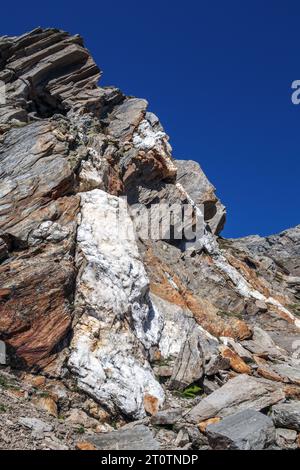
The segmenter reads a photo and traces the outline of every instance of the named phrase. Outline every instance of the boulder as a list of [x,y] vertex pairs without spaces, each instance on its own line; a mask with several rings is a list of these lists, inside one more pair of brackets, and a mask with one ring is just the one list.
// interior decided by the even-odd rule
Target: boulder
[[180,418],[183,414],[183,410],[181,408],[177,408],[171,409],[173,408],[170,409],[162,410],[156,413],[151,419],[151,423],[154,425],[158,425],[167,426],[175,424]]
[[272,413],[271,415],[275,425],[278,427],[293,429],[299,432],[300,430],[300,402],[293,401],[288,403],[281,403],[276,405],[272,407]]
[[252,409],[248,409],[226,417],[218,423],[207,425],[206,432],[211,447],[216,450],[226,450],[230,449],[235,450],[261,450],[272,444],[275,440],[275,428],[271,419],[263,414]]
[[285,394],[278,384],[270,381],[260,379],[243,374],[229,380],[226,384],[203,399],[184,416],[185,421],[196,423],[215,417],[224,417],[239,411],[251,408],[259,411],[285,398]]
[[161,447],[158,442],[154,437],[150,429],[143,425],[137,425],[129,429],[122,429],[105,434],[96,436],[89,439],[92,444],[99,450],[116,450],[120,451],[129,450],[157,450]]

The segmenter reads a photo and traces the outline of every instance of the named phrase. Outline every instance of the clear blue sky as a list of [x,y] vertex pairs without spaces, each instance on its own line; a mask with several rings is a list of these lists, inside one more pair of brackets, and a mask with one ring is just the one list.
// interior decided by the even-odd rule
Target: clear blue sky
[[300,1],[254,0],[248,1],[226,0],[187,0],[180,2],[168,0],[135,1],[89,0],[78,2],[66,0],[44,2],[15,0],[1,3],[0,34],[17,35],[38,26],[58,27],[84,36],[86,44],[103,72],[102,85],[116,85],[128,94],[149,99],[150,109],[159,116],[171,139],[175,157],[199,161],[228,210],[228,219],[223,235],[236,237],[254,233],[266,235],[300,223],[299,209],[300,189],[300,106],[294,106],[290,100],[292,80],[300,79]]

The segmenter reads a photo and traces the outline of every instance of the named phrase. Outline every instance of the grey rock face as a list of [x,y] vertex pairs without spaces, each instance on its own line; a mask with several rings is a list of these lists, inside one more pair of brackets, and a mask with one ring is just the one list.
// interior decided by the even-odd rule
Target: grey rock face
[[276,345],[268,333],[261,328],[256,325],[253,329],[253,336],[252,340],[244,341],[242,344],[243,346],[254,354],[261,356],[271,357],[278,358],[284,358],[285,352]]
[[207,397],[200,401],[200,403],[193,408],[185,415],[184,419],[189,422],[198,423],[207,419],[217,416],[223,417],[248,408],[252,408],[256,410],[261,410],[285,398],[285,396],[281,388],[274,382],[259,379],[246,375],[242,374],[228,381],[227,383]]
[[229,416],[218,423],[209,425],[206,430],[209,442],[212,448],[218,450],[234,449],[237,450],[261,450],[274,442],[275,438],[275,428],[271,419],[263,414],[251,409],[249,409]]
[[45,29],[37,28],[31,32],[19,37],[6,38],[0,42],[0,79],[6,83],[6,106],[3,113],[0,113],[0,123],[5,124],[13,119],[25,122],[40,116],[46,117],[58,112],[64,112],[70,109],[84,107],[90,110],[99,108],[101,92],[97,86],[100,71],[83,45],[83,41],[79,35],[71,36],[67,33],[56,29]]
[[237,247],[248,249],[251,253],[257,256],[267,256],[276,260],[278,263],[283,265],[288,271],[288,272],[294,276],[300,276],[300,225],[286,230],[278,234],[269,236],[265,238],[257,236],[251,236],[235,240],[233,240]]
[[272,235],[267,237],[251,236],[239,239],[234,239],[228,240],[225,242],[231,244],[232,248],[242,255],[250,257],[256,264],[255,270],[273,285],[274,290],[290,298],[289,306],[294,314],[299,315],[300,310],[300,306],[299,302],[300,298],[300,225],[275,235]]
[[128,429],[120,430],[109,433],[102,435],[97,436],[91,439],[96,448],[100,450],[158,450],[160,446],[157,440],[153,436],[152,432],[144,425],[138,425]]
[[296,402],[284,403],[278,404],[272,407],[272,418],[276,426],[286,428],[293,429],[300,432],[300,402]]
[[204,218],[213,233],[217,235],[223,230],[226,219],[226,210],[225,208],[215,194],[215,188],[209,181],[198,163],[190,160],[176,160],[177,172],[177,180],[185,189],[196,204],[204,206]]
[[151,299],[155,310],[161,315],[162,321],[162,329],[159,344],[160,351],[164,359],[172,360],[172,373],[168,388],[181,390],[196,381],[202,378],[206,370],[211,359],[217,356],[219,351],[218,348],[219,344],[217,339],[211,335],[197,324],[191,312],[176,305],[170,303],[152,294]]

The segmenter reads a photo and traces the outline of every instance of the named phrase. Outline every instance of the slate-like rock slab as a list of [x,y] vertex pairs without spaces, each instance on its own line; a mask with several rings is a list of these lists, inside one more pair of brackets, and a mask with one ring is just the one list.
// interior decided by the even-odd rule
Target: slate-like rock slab
[[293,429],[300,432],[300,402],[291,402],[289,403],[283,403],[276,405],[272,407],[272,412],[271,416],[276,427],[279,427]]
[[181,408],[173,408],[175,409],[170,409],[162,410],[157,413],[153,416],[151,418],[151,423],[154,425],[172,425],[176,423],[180,418],[181,417],[183,412]]
[[146,426],[142,425],[138,425],[130,429],[122,429],[105,434],[94,437],[90,439],[93,444],[99,449],[104,450],[158,450],[160,446],[157,440],[153,436],[152,432]]
[[266,380],[259,379],[245,374],[242,374],[230,380],[220,388],[202,400],[186,414],[184,418],[188,422],[197,423],[216,416],[224,417],[239,411],[251,408],[259,411],[285,398],[285,395],[281,387],[277,383]]
[[235,450],[262,450],[275,441],[275,428],[271,419],[265,415],[252,409],[248,409],[224,418],[221,422],[209,425],[206,430],[210,446],[214,449],[221,450],[226,450],[230,449]]
[[287,364],[277,364],[272,366],[272,369],[278,374],[290,382],[295,384],[300,385],[300,366],[291,366]]

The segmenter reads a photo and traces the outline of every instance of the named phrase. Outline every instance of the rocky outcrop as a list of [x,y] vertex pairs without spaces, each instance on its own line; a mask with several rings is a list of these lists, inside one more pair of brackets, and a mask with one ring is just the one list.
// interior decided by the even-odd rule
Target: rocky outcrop
[[140,259],[134,236],[132,222],[128,215],[123,218],[122,230],[127,229],[128,235],[119,233],[117,222],[117,212],[122,210],[122,200],[96,189],[87,193],[81,193],[81,214],[77,234],[78,246],[77,261],[81,267],[77,282],[75,305],[75,313],[80,318],[74,330],[69,363],[72,372],[78,376],[78,386],[91,395],[113,412],[116,409],[135,418],[140,418],[145,414],[144,401],[147,395],[153,397],[158,407],[163,403],[164,397],[163,389],[155,379],[148,361],[146,351],[159,342],[161,320],[158,313],[151,307],[148,297],[148,281],[144,267]]
[[[100,72],[80,38],[59,30],[38,28],[20,37],[0,38],[0,79],[5,85],[5,100],[0,107],[0,340],[6,349],[5,373],[24,373],[31,385],[20,384],[25,397],[28,389],[33,396],[34,416],[13,424],[17,433],[24,428],[35,437],[61,428],[55,421],[60,414],[66,415],[67,424],[90,428],[91,433],[110,433],[77,443],[73,436],[64,446],[81,449],[109,448],[119,441],[125,449],[147,446],[151,449],[228,447],[237,448],[262,448],[277,444],[295,447],[296,437],[286,432],[287,422],[276,415],[276,406],[294,405],[300,395],[299,354],[299,227],[265,238],[255,236],[237,240],[219,238],[227,213],[198,163],[173,159],[169,139],[157,117],[149,111],[147,100],[125,96],[118,88],[98,86]],[[257,410],[244,430],[244,423],[249,409]],[[277,432],[265,415],[271,407]],[[58,432],[46,448],[59,447]],[[40,409],[51,415],[51,421],[43,422]],[[32,388],[42,387],[42,396],[36,396]],[[236,438],[242,428],[244,433],[241,441]],[[31,436],[24,447],[32,446]],[[112,432],[112,424],[121,430]]]
[[71,108],[76,109],[82,106],[88,109],[98,108],[101,97],[101,92],[97,86],[100,72],[88,52],[83,46],[83,42],[79,35],[71,36],[65,32],[53,29],[45,29],[37,28],[28,34],[18,37],[7,37],[1,38],[0,47],[0,62],[1,70],[0,79],[6,83],[6,107],[2,109],[0,122],[5,125],[14,119],[20,122],[27,122],[32,119],[43,117],[48,117],[58,112],[64,113]]
[[223,230],[226,220],[226,209],[215,194],[215,188],[209,181],[197,162],[184,160],[176,160],[177,172],[177,180],[184,188],[196,204],[203,207],[204,213],[204,220],[208,225],[212,233],[218,235]]

